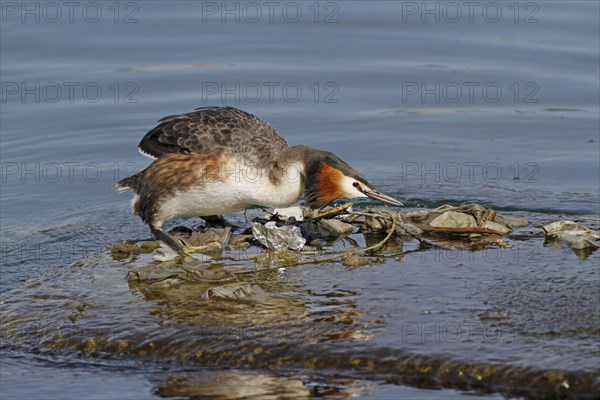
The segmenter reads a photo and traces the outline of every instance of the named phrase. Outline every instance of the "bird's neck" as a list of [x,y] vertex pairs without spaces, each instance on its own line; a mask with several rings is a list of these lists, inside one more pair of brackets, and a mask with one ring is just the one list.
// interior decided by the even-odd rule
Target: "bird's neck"
[[290,183],[290,181],[298,182],[303,186],[305,185],[306,181],[307,172],[310,165],[307,163],[307,159],[312,149],[302,145],[295,145],[287,148],[274,159],[269,173],[269,177],[274,184],[286,183]]
[[327,158],[331,153],[301,145],[297,145],[288,148],[282,155],[282,159],[289,165],[291,163],[301,166],[300,176],[302,180],[301,183],[308,206],[315,208],[323,207],[339,196],[338,187],[336,179],[341,172],[329,166],[327,162]]

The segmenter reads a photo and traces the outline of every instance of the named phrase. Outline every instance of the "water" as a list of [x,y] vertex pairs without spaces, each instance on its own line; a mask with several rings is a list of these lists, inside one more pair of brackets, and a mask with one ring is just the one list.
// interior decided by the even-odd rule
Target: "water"
[[[458,2],[458,9],[435,2],[357,2],[282,3],[272,10],[260,2],[257,10],[243,3],[183,2],[82,3],[70,13],[64,4],[57,10],[33,3],[3,2],[0,39],[2,80],[1,133],[2,192],[0,198],[2,249],[1,291],[6,297],[26,298],[34,289],[25,281],[47,273],[60,275],[67,265],[104,250],[107,242],[150,237],[146,226],[129,214],[129,198],[112,190],[115,182],[149,164],[135,149],[140,138],[161,117],[208,105],[232,105],[252,112],[281,130],[290,144],[300,143],[336,152],[384,191],[401,199],[408,207],[430,207],[445,203],[478,202],[499,210],[523,213],[536,222],[597,217],[600,210],[599,7],[597,2],[555,2],[481,3],[472,12]],[[538,369],[555,367],[568,372],[598,369],[589,351],[597,336],[598,256],[581,261],[568,251],[549,250],[537,237],[535,257],[513,262],[476,257],[430,265],[426,261],[386,262],[384,268],[368,268],[352,272],[338,266],[302,267],[293,271],[300,292],[337,293],[337,288],[317,288],[320,280],[353,292],[360,311],[376,319],[375,304],[382,302],[385,328],[378,330],[374,344],[384,349],[380,359],[413,355],[472,363],[478,361]],[[446,380],[444,393],[412,388],[429,385],[389,376],[389,371],[353,376],[355,385],[328,375],[331,365],[290,371],[237,370],[235,361],[226,361],[235,378],[223,378],[202,366],[179,365],[172,374],[161,372],[166,367],[159,357],[149,366],[134,353],[94,363],[63,349],[57,354],[40,349],[39,357],[30,349],[4,351],[2,398],[35,397],[25,372],[55,398],[81,397],[81,390],[104,391],[106,381],[123,385],[119,398],[160,396],[169,377],[205,382],[204,391],[214,382],[258,374],[275,387],[294,387],[289,377],[297,374],[315,397],[328,387],[375,397],[462,397],[466,388]],[[422,345],[398,342],[395,335],[406,324],[476,322],[491,316],[485,302],[513,327],[530,319],[541,324],[542,345],[489,345],[489,360],[480,360],[481,349],[440,340],[427,352]],[[57,384],[55,378],[78,373],[84,381]]]

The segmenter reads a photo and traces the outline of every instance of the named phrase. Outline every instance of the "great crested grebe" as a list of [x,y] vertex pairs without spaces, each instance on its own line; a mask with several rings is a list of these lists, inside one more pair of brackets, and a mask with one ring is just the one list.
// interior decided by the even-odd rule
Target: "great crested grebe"
[[176,217],[205,216],[219,215],[241,210],[253,205],[267,207],[286,207],[296,203],[304,194],[308,207],[321,209],[338,198],[356,198],[367,197],[400,207],[402,203],[376,190],[363,176],[334,154],[301,145],[289,146],[277,130],[253,115],[232,107],[213,106],[200,108],[193,112],[161,118],[157,125],[144,136],[139,145],[139,152],[156,160],[144,170],[117,183],[118,190],[131,189],[137,192],[132,202],[134,214],[140,216],[157,238],[181,253],[185,246],[182,242],[162,229],[163,223]]

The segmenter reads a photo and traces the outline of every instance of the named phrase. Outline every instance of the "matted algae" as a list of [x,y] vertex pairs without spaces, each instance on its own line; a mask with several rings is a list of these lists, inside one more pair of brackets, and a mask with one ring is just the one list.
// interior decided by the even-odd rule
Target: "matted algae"
[[[433,216],[415,212],[400,215],[385,209],[353,210],[345,208],[326,215],[354,225],[353,232],[334,241],[309,240],[301,251],[278,250],[266,251],[243,230],[246,223],[240,213],[235,223],[242,227],[228,237],[228,244],[211,234],[204,236],[222,244],[222,249],[162,262],[153,260],[156,242],[129,243],[140,250],[122,246],[96,253],[79,262],[29,280],[23,286],[1,295],[2,346],[30,351],[76,352],[87,357],[139,359],[186,365],[298,370],[429,388],[445,388],[537,398],[595,398],[600,390],[600,379],[597,367],[600,318],[597,307],[598,285],[598,253],[589,253],[586,260],[577,258],[570,250],[545,247],[542,226],[549,216],[527,215],[537,226],[514,227],[507,236],[452,231],[445,236],[418,228],[450,209],[434,210]],[[166,396],[201,390],[203,382],[185,381],[185,391],[176,377],[174,384],[162,380],[156,390]],[[467,207],[478,228],[491,218],[491,213],[476,207]],[[297,223],[313,223],[325,217],[313,216]],[[291,392],[304,393],[300,385]],[[345,266],[353,257],[356,264]]]

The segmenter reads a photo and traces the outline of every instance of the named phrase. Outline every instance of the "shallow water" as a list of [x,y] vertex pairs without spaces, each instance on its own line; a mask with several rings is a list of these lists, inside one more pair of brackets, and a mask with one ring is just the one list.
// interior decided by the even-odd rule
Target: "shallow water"
[[[260,249],[228,250],[218,257],[201,255],[185,261],[155,262],[150,253],[117,261],[106,248],[70,265],[33,278],[0,296],[3,317],[2,346],[7,356],[6,368],[11,371],[14,358],[26,360],[24,368],[38,369],[49,363],[49,374],[67,374],[52,361],[58,357],[65,368],[82,369],[84,375],[98,367],[109,379],[122,380],[121,369],[134,376],[132,387],[149,381],[144,389],[162,397],[195,396],[238,398],[252,395],[286,397],[375,395],[386,388],[391,396],[431,396],[427,391],[415,393],[407,387],[454,390],[448,397],[492,393],[529,398],[593,398],[598,391],[597,346],[600,322],[597,302],[600,253],[578,254],[567,248],[549,247],[539,229],[534,226],[515,230],[508,239],[513,248],[488,247],[478,251],[432,248],[400,255],[401,250],[416,250],[414,242],[388,241],[374,264],[353,269],[331,262],[291,267],[278,263],[267,269],[251,259],[260,253]],[[204,291],[233,281],[259,284],[269,296],[236,301],[204,299]],[[382,239],[376,235],[355,234],[327,246],[323,257],[349,247],[370,245]],[[158,274],[172,275],[171,271],[184,271],[190,282],[158,279]],[[151,267],[154,282],[131,279],[131,271],[141,273]],[[554,216],[523,213],[535,226]],[[234,224],[244,225],[244,213],[232,215]],[[76,394],[86,386],[79,382],[71,388]],[[598,229],[600,222],[587,220],[587,225]],[[20,378],[5,372],[8,381]]]
[[[0,196],[2,251],[1,293],[20,302],[2,304],[2,321],[35,317],[25,313],[38,291],[67,290],[74,296],[98,296],[101,305],[108,304],[108,293],[94,293],[93,279],[108,279],[121,301],[112,305],[113,317],[128,307],[169,308],[132,291],[118,268],[99,268],[107,243],[150,236],[146,227],[129,213],[129,197],[113,192],[113,183],[149,164],[134,148],[158,118],[208,105],[231,104],[254,113],[278,127],[289,141],[335,151],[383,190],[398,197],[410,208],[474,202],[527,215],[536,223],[565,218],[588,222],[600,212],[599,7],[597,2],[486,3],[475,9],[472,20],[463,5],[461,18],[454,24],[453,9],[423,15],[423,2],[323,2],[287,3],[286,15],[276,9],[270,22],[269,10],[259,3],[263,18],[253,23],[253,10],[233,1],[229,14],[219,2],[116,2],[119,12],[104,2],[74,10],[72,23],[66,8],[57,22],[51,8],[22,15],[21,3],[3,2],[0,39],[2,72],[1,127],[2,190]],[[312,349],[313,354],[368,354],[378,367],[355,375],[348,360],[340,359],[338,370],[328,363],[305,367],[306,356],[288,352],[290,359],[280,370],[264,371],[264,364],[238,371],[244,349],[210,366],[232,367],[234,378],[220,378],[206,363],[186,363],[175,368],[174,378],[204,382],[243,381],[246,374],[258,374],[272,385],[293,388],[287,368],[302,376],[311,396],[355,390],[373,397],[464,397],[460,379],[441,379],[436,362],[532,370],[533,376],[549,367],[570,373],[598,373],[598,255],[581,260],[570,251],[545,248],[541,236],[522,243],[496,258],[490,253],[422,256],[351,270],[337,265],[302,266],[272,278],[281,303],[268,310],[275,323],[288,325],[289,319],[306,316],[308,322],[340,314],[375,338],[363,345],[348,339]],[[136,353],[110,356],[99,364],[82,358],[68,346],[30,344],[20,351],[11,345],[3,353],[2,397],[32,397],[30,381],[11,371],[22,368],[55,398],[80,397],[80,389],[101,393],[106,386],[93,375],[124,385],[119,398],[149,397],[172,376],[165,372],[170,355],[158,355],[148,365]],[[501,329],[501,340],[489,343],[427,337],[445,327]],[[424,358],[435,366],[427,374],[390,374],[383,361]],[[254,310],[224,310],[217,318],[230,318],[241,324]],[[87,383],[56,384],[55,378],[81,373]],[[184,332],[180,314],[152,317],[172,322],[172,330]],[[71,321],[59,308],[47,315],[58,326]],[[536,342],[519,341],[521,323]],[[488,391],[527,395],[494,385]],[[152,323],[145,313],[134,322],[145,327]],[[450,387],[442,393],[412,387]],[[285,318],[274,312],[282,308],[291,314]],[[297,23],[292,12],[299,7],[302,13]],[[70,263],[85,260],[83,271]],[[56,282],[56,288],[45,288],[45,281]],[[97,4],[103,13],[95,24]]]

